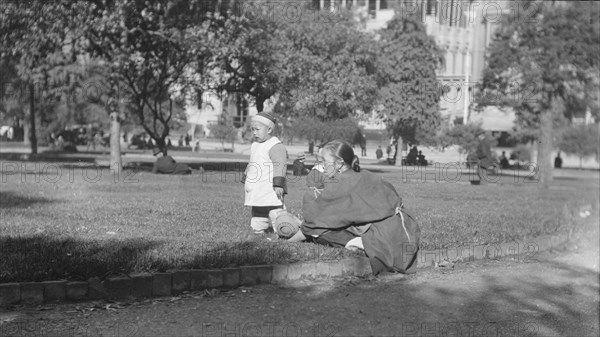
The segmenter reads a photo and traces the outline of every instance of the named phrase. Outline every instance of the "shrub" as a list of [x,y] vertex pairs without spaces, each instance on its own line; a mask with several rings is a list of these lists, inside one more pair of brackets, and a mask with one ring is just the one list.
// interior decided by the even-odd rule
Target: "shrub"
[[519,145],[511,152],[510,159],[519,161],[521,163],[526,162],[530,162],[531,160],[531,152],[529,148],[522,144],[520,145]]

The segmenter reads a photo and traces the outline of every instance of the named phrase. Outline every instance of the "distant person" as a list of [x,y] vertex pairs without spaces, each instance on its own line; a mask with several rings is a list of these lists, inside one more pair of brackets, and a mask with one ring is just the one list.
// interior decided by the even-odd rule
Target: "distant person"
[[397,143],[398,142],[394,141],[388,146],[387,151],[387,160],[390,165],[391,165],[395,164],[396,158],[397,147]]
[[15,129],[16,128],[13,127],[9,128],[6,132],[6,136],[8,141],[12,141],[15,137],[14,136],[14,131]]
[[562,162],[563,162],[561,157],[560,156],[560,152],[558,152],[556,157],[555,158],[554,163],[554,167],[557,168],[562,168]]
[[56,148],[56,137],[55,133],[52,132],[49,137],[49,142],[50,146],[52,149]]
[[178,141],[178,147],[182,147],[184,143],[183,135],[181,135]]
[[190,146],[191,138],[191,136],[190,135],[186,133],[185,137],[184,138],[184,139],[186,146]]
[[418,165],[423,166],[427,166],[427,161],[422,153],[422,151],[418,151],[417,160]]
[[510,164],[507,157],[506,158],[505,151],[502,151],[502,153],[499,159],[499,162],[502,169],[506,169],[510,168]]
[[271,211],[284,208],[284,196],[287,192],[286,177],[287,166],[285,145],[273,134],[276,123],[275,119],[270,113],[260,112],[252,118],[251,125],[254,141],[251,146],[250,153],[250,161],[244,173],[243,178],[245,194],[244,206],[251,207],[251,218],[250,225],[256,235],[263,235],[273,226],[268,216]]
[[200,150],[200,145],[199,140],[196,140],[196,141],[193,148],[192,149],[193,152],[199,152]]
[[152,149],[154,146],[153,142],[151,137],[148,136],[146,142],[146,146],[148,149]]
[[419,152],[416,145],[413,145],[411,149],[409,151],[407,155],[406,161],[407,165],[417,165],[418,163],[418,158]]
[[96,137],[94,132],[90,129],[86,134],[86,151],[89,151],[90,145],[95,152],[96,149]]
[[170,138],[167,138],[167,144],[166,144],[169,149],[173,147],[172,143]]
[[382,158],[383,156],[383,152],[381,146],[382,145],[379,145],[376,151],[376,157],[378,160]]
[[480,182],[482,180],[482,172],[490,169],[494,169],[495,165],[495,158],[492,157],[491,149],[491,145],[485,133],[481,132],[478,136],[479,142],[477,149],[476,154],[478,161],[477,170],[477,174]]
[[95,136],[94,135],[95,140],[96,141],[94,142],[103,147],[104,147],[108,144],[105,142],[104,133],[101,129],[101,131],[97,132]]
[[77,135],[77,145],[81,145],[85,144],[85,139],[86,129],[82,127],[81,126],[78,130]]
[[294,160],[293,165],[293,175],[296,176],[302,176],[308,174],[309,172],[304,163],[305,161],[305,155],[301,154]]
[[367,156],[367,149],[366,151],[367,145],[367,141],[366,136],[364,133],[361,138],[361,144],[360,142],[361,152],[361,156]]
[[164,156],[162,150],[156,149],[153,154],[158,158],[154,164],[152,172],[156,174],[169,174],[180,175],[191,174],[192,170],[189,166],[185,164],[178,163],[169,155]]
[[479,161],[480,167],[487,169],[493,162],[492,158],[491,149],[491,145],[485,134],[486,133],[480,133],[478,136],[479,141],[476,153]]
[[56,145],[58,149],[62,150],[65,146],[65,142],[63,136],[61,135],[59,135],[57,139]]

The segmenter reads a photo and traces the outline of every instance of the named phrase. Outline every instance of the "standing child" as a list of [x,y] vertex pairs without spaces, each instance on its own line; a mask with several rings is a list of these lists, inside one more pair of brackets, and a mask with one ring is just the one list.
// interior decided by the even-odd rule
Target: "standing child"
[[250,161],[245,171],[243,178],[245,186],[245,206],[250,206],[252,215],[251,226],[255,234],[264,234],[272,225],[269,220],[269,211],[283,208],[283,198],[287,191],[285,174],[287,170],[286,155],[286,148],[277,137],[273,136],[275,125],[275,119],[271,114],[262,112],[254,116],[251,123],[253,141],[251,148]]

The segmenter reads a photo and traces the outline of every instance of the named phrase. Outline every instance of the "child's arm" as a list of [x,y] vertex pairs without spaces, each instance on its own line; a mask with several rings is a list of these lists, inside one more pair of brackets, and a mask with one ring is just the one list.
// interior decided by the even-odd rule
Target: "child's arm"
[[273,163],[273,187],[279,199],[283,200],[283,195],[287,193],[286,175],[287,169],[287,159],[285,146],[280,143],[275,145],[270,149],[269,154],[270,158]]

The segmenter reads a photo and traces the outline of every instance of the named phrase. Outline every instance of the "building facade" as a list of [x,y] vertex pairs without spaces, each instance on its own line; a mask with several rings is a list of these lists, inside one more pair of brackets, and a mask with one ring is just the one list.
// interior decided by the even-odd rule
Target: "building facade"
[[440,92],[443,93],[440,100],[440,112],[453,124],[460,124],[482,119],[486,128],[491,128],[495,131],[508,131],[512,126],[514,112],[502,113],[503,120],[509,119],[511,123],[494,126],[488,119],[499,111],[498,109],[487,109],[473,117],[472,112],[473,95],[483,76],[486,50],[491,42],[491,38],[502,17],[517,8],[518,2],[506,1],[438,0],[327,0],[319,0],[325,9],[337,4],[351,8],[359,12],[367,12],[366,31],[374,31],[383,28],[394,15],[415,15],[420,17],[426,28],[427,34],[433,37],[440,48],[444,51],[445,63],[437,73]]

